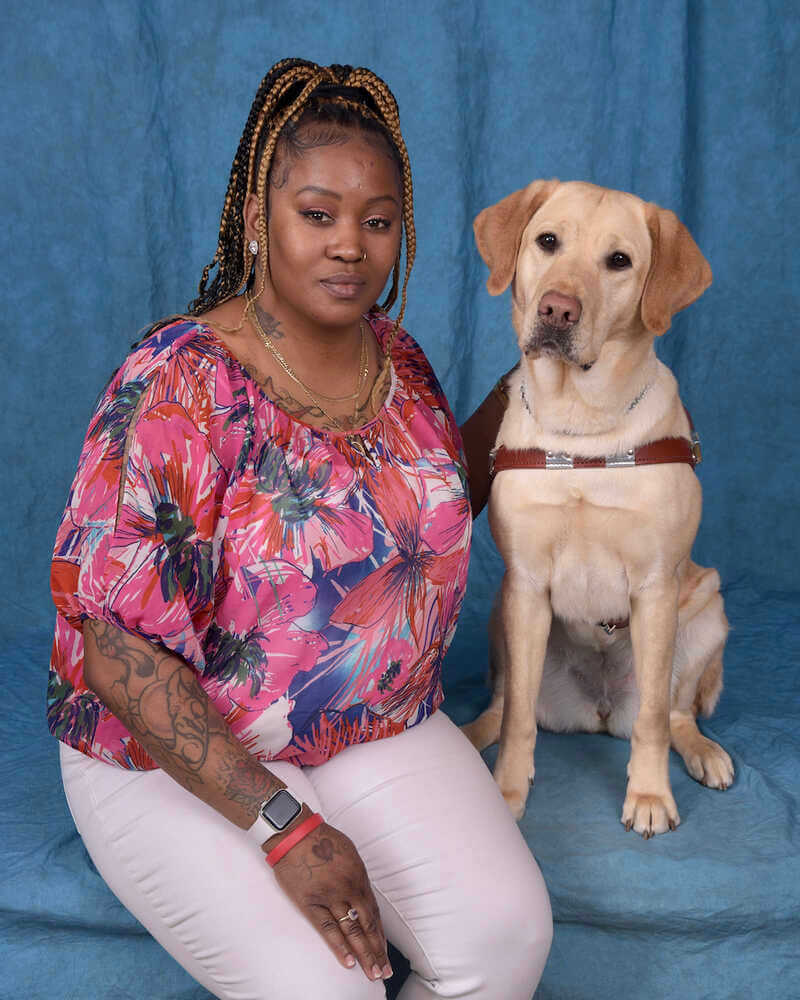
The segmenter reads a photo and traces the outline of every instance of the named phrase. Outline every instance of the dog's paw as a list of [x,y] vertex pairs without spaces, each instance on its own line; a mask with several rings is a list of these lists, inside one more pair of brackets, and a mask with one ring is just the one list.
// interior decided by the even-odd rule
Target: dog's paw
[[462,732],[477,750],[481,751],[490,745],[480,724],[480,718],[461,727]]
[[499,758],[494,773],[494,777],[505,800],[515,820],[520,820],[524,813],[529,791],[534,779],[534,767],[532,759],[527,768],[510,767]]
[[734,775],[734,767],[730,757],[724,749],[712,740],[698,734],[691,747],[683,755],[684,762],[690,775],[698,781],[709,787],[722,790],[727,789],[732,783]]
[[462,726],[461,730],[477,750],[481,751],[498,741],[500,736],[500,725],[502,717],[502,703],[498,708],[493,705],[472,722]]
[[671,794],[656,795],[636,793],[629,790],[624,801],[621,821],[628,831],[632,829],[647,839],[655,835],[675,829],[681,823],[675,802]]
[[511,790],[500,788],[503,796],[515,820],[519,821],[524,815],[528,791],[526,786],[524,794],[517,790]]

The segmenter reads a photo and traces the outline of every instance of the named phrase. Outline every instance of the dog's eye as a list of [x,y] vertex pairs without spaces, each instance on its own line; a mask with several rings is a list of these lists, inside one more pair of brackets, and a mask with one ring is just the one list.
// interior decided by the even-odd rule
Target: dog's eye
[[559,242],[555,234],[548,232],[546,232],[539,235],[536,239],[537,244],[544,252],[552,253],[557,249]]
[[610,269],[621,270],[631,267],[632,263],[629,256],[621,252],[614,252],[607,259],[607,265]]

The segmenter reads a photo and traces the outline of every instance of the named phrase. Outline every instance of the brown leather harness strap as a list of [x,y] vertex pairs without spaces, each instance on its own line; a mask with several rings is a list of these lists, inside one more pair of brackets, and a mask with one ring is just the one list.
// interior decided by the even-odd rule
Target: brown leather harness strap
[[[593,457],[576,456],[561,452],[552,452],[537,448],[511,449],[501,445],[490,454],[490,483],[498,472],[522,469],[562,469],[621,468],[642,465],[686,463],[693,468],[702,461],[700,442],[689,413],[685,410],[690,425],[692,440],[681,437],[672,437],[659,439],[618,455]],[[596,623],[610,635],[618,628],[626,628],[630,622],[626,620]]]
[[642,465],[684,463],[694,467],[700,462],[699,447],[683,437],[671,437],[654,441],[619,455],[591,457],[571,455],[560,452],[549,452],[539,448],[509,449],[502,445],[494,452],[491,468],[492,479],[499,471],[522,469],[565,469],[618,468]]

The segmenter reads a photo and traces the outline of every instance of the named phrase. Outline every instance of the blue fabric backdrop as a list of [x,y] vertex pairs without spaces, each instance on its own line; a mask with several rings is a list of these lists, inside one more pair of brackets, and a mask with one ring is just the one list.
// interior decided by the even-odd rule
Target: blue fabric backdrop
[[[93,401],[140,327],[187,304],[213,248],[230,163],[256,86],[270,64],[287,55],[370,66],[394,88],[413,165],[418,244],[406,324],[428,353],[461,420],[516,357],[507,296],[491,300],[470,229],[476,212],[537,176],[581,179],[628,190],[677,211],[714,267],[714,284],[659,343],[703,438],[705,511],[695,558],[720,568],[734,630],[727,657],[727,691],[709,729],[735,756],[738,782],[723,796],[698,787],[674,760],[673,783],[685,823],[677,834],[645,844],[618,829],[627,746],[601,737],[542,736],[537,756],[537,783],[523,828],[550,885],[558,925],[539,997],[800,997],[797,800],[799,702],[797,598],[797,311],[800,306],[799,19],[795,2],[707,3],[690,0],[523,2],[247,0],[84,0],[62,5],[30,0],[4,12],[2,146],[4,298],[2,475],[7,505],[1,552],[6,584],[0,597],[0,655],[5,692],[0,737],[4,864],[0,868],[2,997],[139,998],[143,964],[157,983],[145,991],[153,999],[205,997],[124,912],[95,875],[69,822],[44,721],[44,687],[53,615],[48,589],[49,554]],[[478,524],[466,611],[447,665],[448,706],[460,722],[482,705],[487,604],[502,572],[483,518]]]

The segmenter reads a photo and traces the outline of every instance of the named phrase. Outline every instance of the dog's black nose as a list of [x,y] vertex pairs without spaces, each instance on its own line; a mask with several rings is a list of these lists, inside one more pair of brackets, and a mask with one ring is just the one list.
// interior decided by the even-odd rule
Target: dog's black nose
[[582,311],[581,303],[577,298],[553,291],[548,291],[541,298],[538,308],[538,317],[549,326],[562,330],[572,327],[579,321]]

